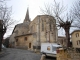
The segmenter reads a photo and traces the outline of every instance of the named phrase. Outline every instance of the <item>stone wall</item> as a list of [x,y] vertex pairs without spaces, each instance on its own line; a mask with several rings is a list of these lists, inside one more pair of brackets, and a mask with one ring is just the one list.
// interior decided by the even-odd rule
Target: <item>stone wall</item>
[[70,49],[61,49],[57,50],[57,60],[80,60],[80,53],[76,51],[77,50],[72,48]]

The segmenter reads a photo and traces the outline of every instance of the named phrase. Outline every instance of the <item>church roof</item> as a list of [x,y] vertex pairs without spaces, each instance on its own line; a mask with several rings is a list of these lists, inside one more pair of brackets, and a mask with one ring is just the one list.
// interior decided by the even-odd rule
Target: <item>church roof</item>
[[22,23],[15,25],[15,26],[12,33],[13,34],[15,29],[17,28],[24,27],[28,28],[30,26],[26,23]]
[[30,35],[32,35],[32,33],[26,33],[28,34],[18,35],[20,36],[15,36],[15,38],[18,37]]
[[17,24],[17,27],[24,27],[28,28],[29,25],[26,23],[20,23],[22,24]]

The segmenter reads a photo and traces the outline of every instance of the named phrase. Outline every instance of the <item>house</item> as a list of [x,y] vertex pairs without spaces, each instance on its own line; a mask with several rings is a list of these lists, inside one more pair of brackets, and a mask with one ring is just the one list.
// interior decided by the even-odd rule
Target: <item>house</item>
[[80,30],[76,30],[71,33],[72,46],[75,48],[80,48]]

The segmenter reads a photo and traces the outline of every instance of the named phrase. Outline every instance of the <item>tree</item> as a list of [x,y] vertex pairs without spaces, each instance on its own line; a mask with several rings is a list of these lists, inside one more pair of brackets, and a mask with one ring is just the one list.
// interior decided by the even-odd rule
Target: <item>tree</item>
[[[56,1],[54,0],[55,4],[51,6],[51,5],[47,5],[47,6],[45,6],[45,9],[41,9],[42,13],[53,16],[59,22],[56,24],[58,27],[63,28],[65,32],[65,35],[66,35],[66,47],[71,47],[71,45],[70,45],[70,34],[69,35],[70,27],[71,27],[73,21],[73,18],[68,13],[66,15],[65,14],[64,15],[62,15],[65,10],[65,7],[63,5],[61,6],[60,3],[56,3]],[[64,17],[66,17],[64,18]],[[64,16],[65,15],[65,16]],[[62,16],[63,16],[63,17]]]
[[80,1],[79,1],[75,2],[75,3],[72,8],[71,11],[73,13],[73,17],[77,23],[76,24],[75,22],[76,26],[80,28],[80,23],[79,25],[80,21]]
[[2,44],[3,37],[9,27],[14,24],[15,21],[12,19],[11,18],[11,8],[9,8],[6,6],[4,2],[6,1],[4,0],[0,0],[0,20],[2,21],[1,24],[3,27],[4,28],[0,28],[1,32],[0,36],[1,34],[0,39],[1,37],[0,42],[0,50],[1,52]]

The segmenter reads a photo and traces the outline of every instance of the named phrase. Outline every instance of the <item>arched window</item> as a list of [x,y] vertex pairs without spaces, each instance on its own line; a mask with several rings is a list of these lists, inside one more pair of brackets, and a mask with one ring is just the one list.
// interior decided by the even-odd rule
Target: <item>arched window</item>
[[54,22],[50,19],[49,24],[50,31],[54,31],[53,30],[54,24],[53,26]]
[[50,27],[50,31],[52,31],[51,21],[50,20],[49,27]]
[[44,31],[44,23],[42,19],[42,31]]

